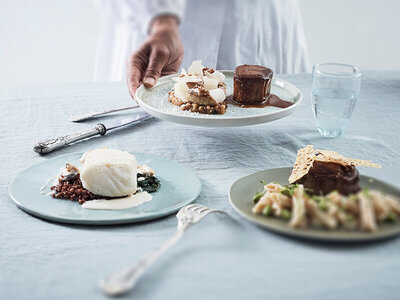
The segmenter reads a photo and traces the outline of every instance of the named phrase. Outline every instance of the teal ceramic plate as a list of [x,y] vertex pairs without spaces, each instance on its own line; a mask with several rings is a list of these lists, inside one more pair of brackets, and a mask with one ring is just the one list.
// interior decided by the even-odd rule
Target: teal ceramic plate
[[[183,111],[178,107],[168,102],[168,93],[172,88],[175,82],[171,79],[177,76],[177,74],[161,77],[157,84],[152,88],[147,88],[143,85],[137,90],[135,98],[143,109],[150,114],[162,120],[188,125],[211,127],[227,127],[251,125],[269,122],[285,117],[293,113],[302,100],[303,96],[300,90],[290,83],[275,77],[273,78],[271,88],[271,93],[278,95],[280,98],[295,103],[284,109],[275,107],[253,108],[241,108],[233,105],[229,105],[224,115],[217,115],[201,114],[188,111]],[[225,75],[225,81],[228,96],[233,93],[233,81],[234,71],[222,70]]]
[[9,195],[18,207],[27,212],[36,216],[53,221],[82,224],[94,224],[98,225],[130,223],[154,219],[173,213],[196,199],[201,192],[201,182],[194,173],[185,167],[175,162],[155,155],[138,153],[133,153],[136,157],[139,164],[147,164],[154,170],[161,183],[160,189],[152,194],[154,199],[138,206],[123,210],[91,210],[82,208],[78,203],[69,200],[55,199],[47,195],[50,190],[49,186],[43,195],[39,193],[40,189],[50,177],[56,176],[59,170],[67,161],[78,166],[82,153],[74,153],[56,157],[32,166],[19,173],[9,186]]
[[[254,215],[251,210],[253,206],[252,199],[256,192],[263,190],[263,184],[259,181],[264,180],[267,182],[277,182],[281,184],[288,184],[288,179],[292,168],[280,168],[261,171],[255,173],[241,178],[234,182],[231,187],[229,193],[230,202],[233,208],[241,215],[248,220],[269,230],[286,235],[299,238],[324,241],[341,242],[355,242],[379,240],[395,236],[400,234],[400,221],[391,224],[389,223],[379,224],[379,230],[373,233],[340,229],[332,231],[317,228],[299,229],[293,229],[289,227],[287,222],[276,218],[269,218],[259,215]],[[366,176],[360,175],[360,182],[361,186],[368,186],[373,189],[384,191],[395,196],[400,197],[400,189],[376,179]]]

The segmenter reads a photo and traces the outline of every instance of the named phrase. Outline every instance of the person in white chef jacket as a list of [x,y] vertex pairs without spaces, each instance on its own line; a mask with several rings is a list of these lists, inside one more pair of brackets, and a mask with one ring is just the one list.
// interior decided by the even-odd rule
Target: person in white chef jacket
[[150,0],[94,0],[104,20],[97,56],[94,81],[115,81],[127,79],[129,92],[133,98],[136,90],[142,82],[147,86],[152,87],[160,76],[177,73],[181,66],[187,68],[193,60],[202,60],[204,66],[224,70],[231,70],[242,64],[256,64],[271,68],[275,74],[308,72],[309,68],[306,43],[298,4],[297,0]]

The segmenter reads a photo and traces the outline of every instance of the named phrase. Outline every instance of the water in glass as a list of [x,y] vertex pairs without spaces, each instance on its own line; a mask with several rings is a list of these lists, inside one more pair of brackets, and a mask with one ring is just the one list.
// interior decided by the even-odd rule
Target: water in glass
[[360,90],[361,82],[361,74],[357,67],[350,65],[334,63],[316,64],[313,69],[312,100],[312,107],[317,127],[320,134],[326,137],[335,137],[341,135],[349,124]]
[[348,125],[356,102],[358,96],[354,91],[346,89],[340,89],[320,88],[312,91],[313,110],[318,130],[323,136],[334,137],[342,134],[342,133]]

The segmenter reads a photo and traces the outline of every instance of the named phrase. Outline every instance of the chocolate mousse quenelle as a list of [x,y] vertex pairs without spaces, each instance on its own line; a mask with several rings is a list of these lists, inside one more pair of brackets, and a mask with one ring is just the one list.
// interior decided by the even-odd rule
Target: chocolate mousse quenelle
[[282,108],[286,108],[294,103],[286,101],[271,93],[271,88],[273,73],[272,69],[257,65],[245,65],[247,64],[236,67],[234,74],[234,89],[232,97],[228,97],[228,103],[242,107],[258,107],[273,106]]

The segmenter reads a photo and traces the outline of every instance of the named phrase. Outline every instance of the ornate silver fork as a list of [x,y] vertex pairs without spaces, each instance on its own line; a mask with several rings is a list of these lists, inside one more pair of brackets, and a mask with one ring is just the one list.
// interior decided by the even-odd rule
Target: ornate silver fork
[[118,271],[105,278],[100,281],[100,287],[105,294],[109,296],[118,296],[126,293],[133,289],[140,278],[154,261],[180,240],[187,228],[198,222],[208,214],[212,212],[220,212],[225,213],[224,211],[215,209],[208,208],[208,207],[196,204],[192,204],[184,207],[179,210],[176,216],[178,220],[178,225],[176,233],[160,247],[129,267]]

